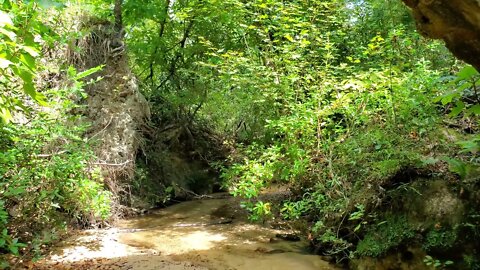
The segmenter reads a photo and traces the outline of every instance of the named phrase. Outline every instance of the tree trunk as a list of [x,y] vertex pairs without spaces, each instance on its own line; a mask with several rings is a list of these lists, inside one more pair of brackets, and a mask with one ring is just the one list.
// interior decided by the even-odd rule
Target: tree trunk
[[123,29],[122,10],[123,0],[115,0],[114,12],[115,20],[115,24],[114,26],[116,31],[121,35]]

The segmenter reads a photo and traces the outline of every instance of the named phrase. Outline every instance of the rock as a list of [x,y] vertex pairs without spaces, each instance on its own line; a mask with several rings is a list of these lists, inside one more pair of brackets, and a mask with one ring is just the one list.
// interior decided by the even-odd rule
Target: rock
[[286,251],[279,249],[270,249],[262,247],[257,247],[259,248],[255,249],[255,252],[266,254],[276,254],[285,253]]
[[424,180],[417,180],[411,187],[416,190],[421,194],[413,193],[405,197],[403,202],[404,212],[407,213],[411,221],[415,221],[419,224],[434,224],[438,223],[452,226],[456,224],[460,224],[465,214],[465,205],[455,192],[453,192],[449,186],[447,181],[440,179],[426,179]]
[[291,233],[285,233],[283,234],[276,234],[275,236],[280,239],[287,241],[294,241],[292,242],[300,241],[300,237],[295,234]]
[[221,218],[220,220],[216,220],[208,223],[207,226],[216,225],[229,224],[233,222],[233,219],[227,219]]
[[478,70],[480,70],[480,1],[476,0],[403,0],[404,3],[411,8],[416,21],[419,32],[423,35],[431,38],[444,40],[448,49],[458,58],[471,64]]

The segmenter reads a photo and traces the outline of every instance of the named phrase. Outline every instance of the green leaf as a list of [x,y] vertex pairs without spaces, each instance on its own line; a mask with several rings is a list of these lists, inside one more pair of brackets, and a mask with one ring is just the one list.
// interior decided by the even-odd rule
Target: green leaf
[[474,140],[470,140],[466,141],[460,141],[456,143],[461,146],[463,148],[462,153],[469,152],[474,154],[480,151],[480,143]]
[[24,83],[28,83],[33,85],[33,76],[32,72],[23,68],[19,69],[15,68],[14,70],[13,68],[14,73],[18,75],[24,82]]
[[432,157],[428,157],[430,158],[424,159],[421,161],[423,165],[432,165],[437,163],[438,161],[438,159]]
[[469,114],[478,115],[480,115],[480,104],[476,104],[472,106],[467,110],[468,115]]
[[0,117],[5,124],[9,123],[12,119],[13,118],[9,109],[5,107],[1,107],[0,110]]
[[465,104],[461,101],[459,101],[456,103],[456,107],[453,108],[449,114],[450,117],[455,117],[459,115],[463,110],[465,108]]
[[467,81],[465,82],[461,85],[459,86],[457,90],[460,91],[464,91],[464,90],[469,88],[473,86],[473,84]]
[[22,49],[33,57],[38,57],[39,55],[39,54],[38,50],[33,47],[29,46],[21,46]]
[[465,163],[457,159],[445,158],[449,165],[449,169],[450,171],[459,175],[461,179],[465,179],[467,175],[467,168]]
[[73,78],[76,80],[78,80],[84,78],[97,72],[103,69],[104,66],[102,65],[100,66],[98,66],[79,73]]
[[465,67],[457,73],[457,80],[465,80],[469,79],[474,76],[479,74],[477,70],[472,66],[467,66]]
[[15,33],[11,31],[9,31],[1,27],[0,28],[0,34],[2,34],[6,36],[12,41],[14,41],[16,37],[16,33]]
[[452,99],[459,97],[459,93],[455,92],[450,92],[452,93],[448,93],[442,96],[441,99],[442,105],[445,105],[450,103],[454,100]]
[[45,9],[52,8],[64,8],[65,6],[64,4],[56,1],[48,0],[39,0],[38,2],[39,6]]
[[295,41],[294,40],[293,37],[289,34],[284,35],[285,38],[291,42]]
[[39,105],[43,106],[47,106],[48,104],[44,95],[36,91],[35,86],[33,80],[33,74],[31,71],[23,69],[18,70],[14,69],[15,73],[21,77],[24,82],[23,87],[24,92],[37,102]]
[[448,260],[446,261],[445,261],[444,265],[448,266],[446,265],[452,265],[455,263],[452,261]]
[[25,82],[23,86],[24,92],[28,95],[34,99],[35,99],[35,97],[37,93],[33,84],[34,83],[31,83]]
[[19,58],[22,63],[31,70],[33,71],[36,70],[36,65],[35,60],[30,54],[24,53],[20,55],[20,58]]
[[1,261],[0,264],[0,269],[6,269],[10,267],[10,264],[9,263],[5,261]]
[[26,188],[24,187],[14,187],[16,188],[11,188],[6,191],[8,192],[5,192],[5,195],[8,196],[16,196],[22,194],[24,194],[26,192]]
[[12,254],[17,255],[18,255],[18,246],[14,245],[10,245],[9,248],[9,250]]
[[36,95],[32,97],[39,105],[44,106],[49,106],[47,99],[45,95],[36,91],[35,94]]
[[11,5],[10,0],[0,0],[1,9],[2,8],[4,9],[7,10],[11,9]]
[[67,70],[67,73],[68,77],[72,78],[76,76],[77,72],[75,68],[73,66],[69,66]]

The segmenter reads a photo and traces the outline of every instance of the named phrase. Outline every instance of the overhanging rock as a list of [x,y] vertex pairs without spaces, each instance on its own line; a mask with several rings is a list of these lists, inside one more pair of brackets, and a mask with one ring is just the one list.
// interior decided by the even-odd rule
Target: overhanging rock
[[480,0],[403,0],[404,3],[412,9],[415,19],[417,23],[417,27],[421,34],[427,37],[444,40],[448,49],[458,58],[473,65],[478,70],[480,70]]

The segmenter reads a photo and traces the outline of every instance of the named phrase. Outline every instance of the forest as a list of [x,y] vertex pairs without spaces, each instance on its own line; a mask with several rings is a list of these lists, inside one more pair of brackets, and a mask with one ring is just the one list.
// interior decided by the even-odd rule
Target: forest
[[[81,230],[114,228],[118,222],[168,209],[179,203],[212,199],[217,193],[227,193],[252,225],[289,227],[312,254],[338,268],[304,268],[309,269],[480,269],[480,79],[478,57],[469,56],[467,41],[457,46],[427,37],[418,24],[426,18],[412,15],[411,3],[437,1],[361,0],[0,0],[0,269],[74,269],[34,265],[48,257],[50,249]],[[221,226],[237,221],[232,217]],[[473,32],[480,33],[480,21]],[[204,269],[238,269],[221,267]]]

